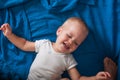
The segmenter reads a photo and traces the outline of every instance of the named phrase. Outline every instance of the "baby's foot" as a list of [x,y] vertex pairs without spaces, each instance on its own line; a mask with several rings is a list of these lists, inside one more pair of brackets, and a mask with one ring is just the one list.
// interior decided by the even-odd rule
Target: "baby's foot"
[[113,62],[110,58],[106,57],[104,60],[104,70],[110,73],[111,75],[111,80],[116,80],[117,68],[117,64],[116,66],[115,62]]

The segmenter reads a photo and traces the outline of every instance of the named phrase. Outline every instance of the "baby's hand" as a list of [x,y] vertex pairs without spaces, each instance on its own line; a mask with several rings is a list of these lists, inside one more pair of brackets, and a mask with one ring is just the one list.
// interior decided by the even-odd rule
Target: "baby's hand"
[[97,80],[108,80],[112,77],[111,76],[108,72],[99,72],[98,74],[97,72],[96,79]]
[[7,37],[12,34],[12,29],[11,29],[9,24],[7,23],[3,24],[0,28],[0,30],[2,30],[4,35]]

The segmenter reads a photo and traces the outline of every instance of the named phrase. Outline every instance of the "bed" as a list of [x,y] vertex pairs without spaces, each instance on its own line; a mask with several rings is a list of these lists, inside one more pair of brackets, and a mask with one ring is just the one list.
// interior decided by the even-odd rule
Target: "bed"
[[[104,70],[103,63],[103,59],[107,56],[109,57],[117,63],[118,67],[118,71],[117,75],[120,75],[120,68],[119,70],[120,64],[120,23],[119,25],[120,17],[120,1],[118,0],[0,0],[0,26],[4,23],[9,23],[11,26],[14,33],[19,36],[22,37],[26,38],[27,40],[34,41],[40,39],[50,39],[51,41],[55,41],[56,37],[55,33],[57,29],[67,18],[72,17],[77,17],[81,18],[85,22],[88,27],[90,31],[86,39],[81,45],[74,53],[73,51],[73,55],[78,63],[77,68],[81,75],[92,76],[96,74],[97,72],[102,71]],[[7,40],[7,38],[3,35],[1,31],[0,32],[0,80],[4,80],[8,79],[13,80],[26,80],[26,79],[28,75],[31,64],[34,59],[36,55],[34,52],[26,52],[19,49]],[[69,77],[66,71],[62,76],[65,77]],[[117,80],[120,80],[120,76],[117,76]]]

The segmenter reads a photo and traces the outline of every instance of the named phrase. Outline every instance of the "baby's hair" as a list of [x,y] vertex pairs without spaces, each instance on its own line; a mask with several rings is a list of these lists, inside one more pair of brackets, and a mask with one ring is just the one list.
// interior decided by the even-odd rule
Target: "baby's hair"
[[75,22],[81,25],[80,27],[84,28],[85,31],[89,32],[89,30],[84,21],[81,19],[77,17],[72,17],[68,18],[64,23],[63,26],[68,23],[68,24],[74,22]]

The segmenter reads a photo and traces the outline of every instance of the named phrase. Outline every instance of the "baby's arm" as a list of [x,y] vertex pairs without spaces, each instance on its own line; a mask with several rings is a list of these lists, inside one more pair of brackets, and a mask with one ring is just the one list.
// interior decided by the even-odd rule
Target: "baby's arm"
[[81,76],[77,70],[76,68],[71,68],[73,69],[68,70],[70,76],[72,80],[106,80],[110,79],[111,76],[110,75],[108,72],[100,72],[95,76],[88,77],[86,76]]
[[35,51],[35,43],[33,42],[27,41],[26,39],[16,36],[13,32],[12,34],[12,29],[11,29],[9,24],[5,23],[7,24],[3,24],[0,29],[1,31],[2,29],[3,33],[8,39],[10,41],[16,46],[21,49],[25,51]]

